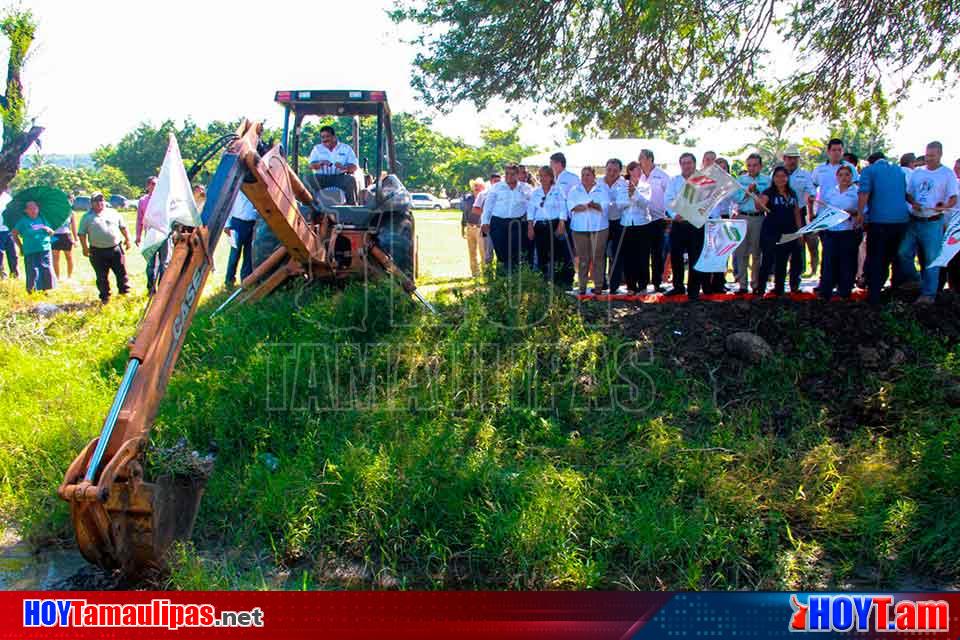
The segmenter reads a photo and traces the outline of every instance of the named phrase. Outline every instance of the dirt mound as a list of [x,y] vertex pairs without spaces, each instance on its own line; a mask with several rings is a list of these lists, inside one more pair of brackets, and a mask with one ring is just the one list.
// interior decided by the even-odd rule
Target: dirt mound
[[[608,320],[621,334],[650,345],[657,360],[711,382],[719,395],[743,395],[747,369],[757,365],[728,345],[729,336],[743,332],[756,334],[771,347],[774,355],[786,361],[805,360],[812,366],[800,367],[807,374],[794,382],[808,398],[839,408],[838,419],[854,424],[881,424],[886,410],[874,398],[859,396],[849,381],[869,375],[881,379],[896,379],[902,364],[924,364],[926,356],[918,350],[916,336],[910,336],[911,327],[952,348],[960,341],[960,297],[946,290],[934,305],[920,306],[894,301],[879,309],[860,302],[795,301],[788,298],[718,302],[700,301],[681,304],[642,304],[634,302],[612,302],[581,306],[587,315]],[[931,364],[931,382],[939,381],[947,388],[960,388],[960,382]],[[784,384],[793,384],[794,380],[780,380]]]

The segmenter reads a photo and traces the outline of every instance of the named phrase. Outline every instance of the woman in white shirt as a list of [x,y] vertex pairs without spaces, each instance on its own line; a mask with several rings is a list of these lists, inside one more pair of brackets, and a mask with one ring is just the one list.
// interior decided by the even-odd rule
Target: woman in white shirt
[[826,204],[849,213],[851,217],[820,234],[824,248],[819,296],[827,300],[831,298],[835,289],[838,296],[844,299],[849,299],[853,287],[858,266],[858,252],[862,234],[857,216],[858,202],[858,189],[853,186],[853,172],[847,165],[840,165],[836,172],[837,185],[825,191],[821,197]]
[[558,285],[569,289],[573,281],[572,253],[566,223],[568,215],[567,201],[563,188],[556,184],[553,172],[549,166],[543,166],[538,171],[540,186],[533,190],[529,202],[527,214],[527,238],[534,244],[539,268],[545,279]]
[[630,295],[645,293],[650,280],[650,268],[653,246],[653,231],[651,214],[649,209],[651,193],[649,182],[641,180],[642,172],[640,164],[635,161],[627,165],[628,181],[619,188],[617,194],[617,203],[622,209],[620,222],[622,226],[621,250],[623,254],[623,262],[624,282]]
[[593,282],[592,294],[596,295],[602,292],[604,258],[608,234],[607,204],[608,198],[597,182],[593,167],[584,167],[581,172],[581,182],[567,194],[567,202],[577,259],[578,286],[581,295],[586,294],[588,271]]

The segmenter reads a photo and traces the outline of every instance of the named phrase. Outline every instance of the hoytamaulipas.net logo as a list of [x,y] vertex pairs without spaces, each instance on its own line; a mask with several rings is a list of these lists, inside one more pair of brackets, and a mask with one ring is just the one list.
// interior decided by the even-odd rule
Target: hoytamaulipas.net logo
[[212,604],[191,604],[175,603],[165,599],[154,599],[146,603],[92,603],[82,599],[24,599],[23,604],[23,627],[160,627],[172,630],[187,627],[264,627],[264,612],[258,607],[248,610],[230,611],[217,609]]
[[793,612],[788,625],[789,631],[802,632],[830,631],[847,632],[949,632],[949,603],[942,600],[924,600],[898,599],[892,595],[840,595],[810,594],[802,601],[803,596],[793,595],[789,598]]

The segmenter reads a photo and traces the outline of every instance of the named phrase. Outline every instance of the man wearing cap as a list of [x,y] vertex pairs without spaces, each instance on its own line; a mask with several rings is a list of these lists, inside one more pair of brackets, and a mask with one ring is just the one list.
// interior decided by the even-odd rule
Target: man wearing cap
[[[789,175],[789,185],[796,194],[798,202],[805,213],[807,220],[812,220],[812,201],[816,195],[816,188],[813,183],[812,174],[799,167],[799,161],[801,154],[797,145],[789,145],[783,155],[783,164]],[[819,265],[818,241],[815,235],[808,234],[803,237],[803,241],[810,253],[811,261],[811,272],[816,272]]]
[[119,294],[124,295],[130,290],[126,271],[124,249],[129,250],[131,244],[126,225],[121,215],[113,208],[105,206],[103,193],[96,192],[91,196],[91,209],[84,215],[79,224],[78,233],[84,256],[88,257],[96,275],[96,282],[101,302],[107,303],[111,295],[108,277],[111,270],[114,274]]

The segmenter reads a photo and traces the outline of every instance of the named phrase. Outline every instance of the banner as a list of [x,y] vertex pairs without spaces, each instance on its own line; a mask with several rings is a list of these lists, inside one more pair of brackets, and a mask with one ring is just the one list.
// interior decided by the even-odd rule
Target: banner
[[669,205],[674,214],[680,216],[686,221],[701,229],[707,220],[707,215],[720,201],[741,188],[738,182],[718,165],[714,164],[693,174],[686,182],[683,189]]
[[726,271],[728,259],[745,238],[747,231],[747,221],[743,219],[706,220],[704,245],[699,258],[694,268],[698,271],[705,272],[718,272],[722,273]]
[[800,228],[797,232],[789,234],[783,234],[777,244],[783,244],[795,240],[803,235],[823,231],[831,228],[847,220],[850,216],[847,212],[836,208],[821,201],[817,200],[816,202],[822,205],[821,213],[810,223]]
[[200,224],[200,217],[184,167],[175,135],[170,134],[167,149],[156,185],[148,203],[143,222],[145,230],[141,251],[148,262],[154,254],[167,239],[174,224],[178,223],[187,226],[196,226]]
[[948,217],[948,222],[940,252],[936,259],[934,259],[927,267],[946,267],[951,260],[955,257],[960,249],[960,209],[952,209],[944,212],[944,215]]

